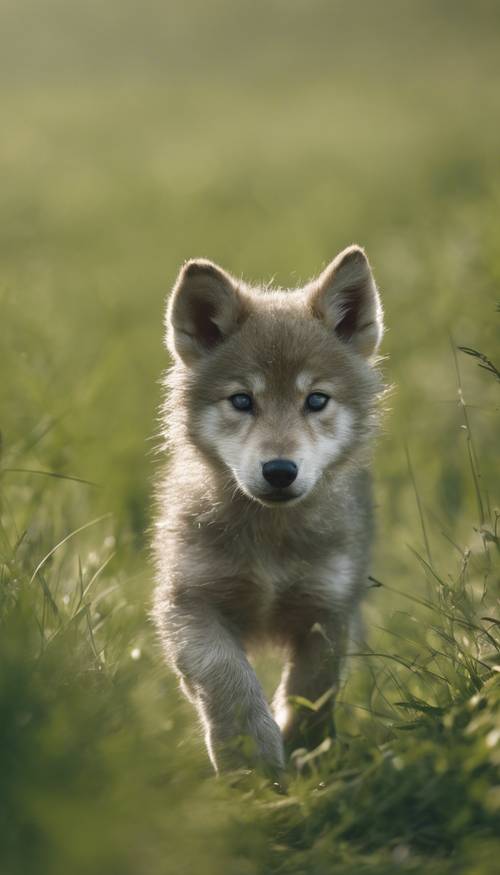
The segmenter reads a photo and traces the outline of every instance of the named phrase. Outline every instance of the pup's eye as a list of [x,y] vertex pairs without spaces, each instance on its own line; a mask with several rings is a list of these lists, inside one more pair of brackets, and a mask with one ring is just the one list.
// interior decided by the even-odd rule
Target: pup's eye
[[230,396],[229,400],[235,409],[239,411],[246,412],[251,412],[253,408],[253,404],[251,396],[245,393],[237,393],[231,396]]
[[322,393],[311,393],[307,398],[305,403],[306,409],[311,412],[317,412],[323,410],[326,406],[329,400],[329,396]]

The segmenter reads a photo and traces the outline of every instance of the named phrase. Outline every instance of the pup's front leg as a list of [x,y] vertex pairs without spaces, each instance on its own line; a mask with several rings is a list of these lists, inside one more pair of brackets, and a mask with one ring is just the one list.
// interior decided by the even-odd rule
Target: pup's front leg
[[[341,669],[347,646],[347,624],[342,618],[331,618],[321,623],[314,623],[307,632],[293,638],[290,644],[289,657],[273,702],[275,717],[282,731],[286,749],[289,754],[299,747],[314,748],[322,742],[327,735],[333,736],[335,732],[334,717],[334,704],[339,684]],[[314,707],[294,701],[295,696],[304,699]]]
[[240,643],[224,622],[222,617],[204,603],[170,607],[162,616],[161,627],[168,655],[182,681],[182,686],[197,708],[205,728],[205,739],[212,764],[217,772],[243,767],[256,768],[278,781],[284,768],[283,742],[280,731],[272,716],[260,685]]

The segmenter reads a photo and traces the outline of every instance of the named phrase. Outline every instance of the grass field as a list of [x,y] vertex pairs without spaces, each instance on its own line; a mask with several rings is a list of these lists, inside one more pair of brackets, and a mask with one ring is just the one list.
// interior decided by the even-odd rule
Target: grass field
[[[500,258],[500,8],[495,2],[298,0],[179,2],[4,0],[0,12],[1,179],[0,216],[0,875],[380,875],[394,872],[481,875],[497,874],[500,846],[499,379],[481,360],[459,350],[462,345],[482,352],[498,366]],[[158,428],[159,377],[168,360],[162,346],[163,302],[182,260],[204,254],[249,279],[295,284],[317,273],[338,250],[353,241],[366,245],[382,292],[388,329],[384,344],[386,381],[393,385],[375,460],[379,526],[372,587],[365,606],[370,649],[354,657],[338,711],[339,741],[292,782],[289,796],[277,798],[262,785],[230,788],[212,778],[194,716],[163,665],[148,617],[153,580],[148,547]],[[277,673],[274,655],[262,653],[258,666],[270,690]]]

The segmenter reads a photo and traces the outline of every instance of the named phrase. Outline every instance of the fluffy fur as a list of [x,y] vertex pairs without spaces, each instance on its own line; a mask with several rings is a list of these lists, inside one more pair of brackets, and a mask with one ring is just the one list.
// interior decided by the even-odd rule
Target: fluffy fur
[[[285,767],[285,750],[318,744],[333,728],[333,704],[348,643],[359,623],[359,605],[366,587],[372,535],[372,507],[369,462],[381,385],[374,358],[382,335],[382,310],[370,267],[362,248],[353,245],[339,255],[320,276],[302,289],[290,291],[250,287],[207,260],[193,260],[182,267],[167,307],[167,346],[175,361],[166,379],[167,396],[163,416],[169,460],[160,488],[155,548],[158,580],[154,615],[167,658],[203,721],[208,752],[216,771],[243,765],[257,767],[277,778]],[[282,646],[287,657],[282,678],[271,708],[247,657],[247,651],[266,638]],[[263,463],[277,459],[293,460],[297,467],[297,477],[287,488],[276,488],[263,477]],[[329,396],[324,410],[310,412],[305,401],[311,393]],[[235,410],[230,398],[243,392],[252,399],[252,411]],[[319,703],[315,710],[297,707],[295,696]]]

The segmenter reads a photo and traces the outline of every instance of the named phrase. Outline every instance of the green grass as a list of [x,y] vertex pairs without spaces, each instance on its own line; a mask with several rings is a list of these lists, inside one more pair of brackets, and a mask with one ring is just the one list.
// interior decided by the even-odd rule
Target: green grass
[[[347,875],[396,873],[492,875],[498,871],[500,806],[500,691],[498,425],[498,330],[500,199],[498,91],[499,11],[491,2],[286,2],[84,3],[8,1],[0,13],[2,116],[0,226],[0,870],[3,875],[220,875]],[[229,788],[212,777],[194,717],[165,668],[148,619],[152,585],[149,539],[161,370],[168,364],[161,340],[164,298],[184,257],[205,254],[245,277],[294,284],[317,273],[338,250],[354,240],[367,246],[383,295],[387,323],[385,376],[393,386],[375,461],[379,526],[372,587],[365,604],[370,649],[355,656],[338,709],[339,741],[292,781],[289,796],[277,798],[262,785]],[[270,690],[276,675],[276,658],[262,653],[258,667]]]

